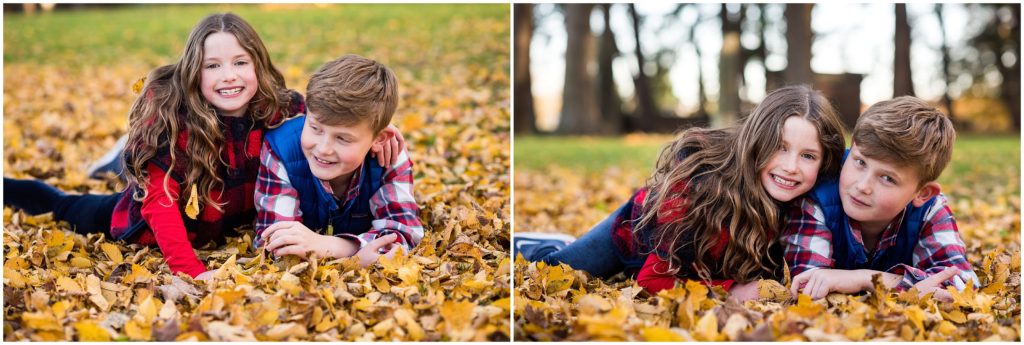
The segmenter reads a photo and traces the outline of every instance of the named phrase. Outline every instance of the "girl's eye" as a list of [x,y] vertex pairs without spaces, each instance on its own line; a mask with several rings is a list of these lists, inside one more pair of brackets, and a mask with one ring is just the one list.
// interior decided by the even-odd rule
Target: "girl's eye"
[[806,153],[801,156],[804,158],[810,160],[815,160],[818,158],[814,155],[812,154],[808,154]]
[[882,175],[881,178],[884,182],[891,184],[896,184],[896,180],[891,177],[887,175]]
[[248,64],[248,61],[242,60],[240,61],[238,61],[234,64],[237,66],[243,66]]
[[207,69],[211,69],[219,67],[219,64],[209,64],[204,67]]

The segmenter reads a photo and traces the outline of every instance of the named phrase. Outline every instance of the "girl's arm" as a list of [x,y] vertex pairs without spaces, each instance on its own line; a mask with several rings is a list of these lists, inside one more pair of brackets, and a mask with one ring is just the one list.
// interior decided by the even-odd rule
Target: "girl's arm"
[[[172,273],[184,272],[192,277],[196,277],[205,271],[205,266],[197,257],[189,240],[179,208],[177,200],[169,198],[163,187],[163,183],[166,172],[154,164],[150,163],[146,166],[149,177],[146,187],[148,196],[142,201],[141,215],[153,232],[159,247]],[[175,196],[180,195],[180,187],[174,179],[168,179],[168,189],[171,195]]]
[[[649,254],[637,277],[637,283],[649,292],[655,294],[661,290],[670,289],[674,287],[677,281],[684,285],[686,280],[682,279],[678,279],[675,275],[668,273],[669,269],[669,262],[661,259],[655,253]],[[728,292],[733,286],[736,281],[729,279],[723,279],[721,280],[713,280],[707,285],[714,286],[721,286]]]

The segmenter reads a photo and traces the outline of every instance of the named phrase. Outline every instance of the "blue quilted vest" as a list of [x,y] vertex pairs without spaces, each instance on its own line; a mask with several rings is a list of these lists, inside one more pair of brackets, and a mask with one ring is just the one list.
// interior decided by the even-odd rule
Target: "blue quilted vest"
[[359,196],[342,206],[333,196],[324,189],[319,179],[313,176],[308,163],[301,149],[300,138],[306,116],[300,116],[287,121],[279,127],[268,132],[265,136],[266,141],[285,167],[292,186],[298,193],[300,210],[302,211],[302,223],[314,231],[320,230],[330,236],[342,233],[361,234],[370,230],[373,217],[370,207],[370,199],[381,186],[385,168],[367,154],[359,175]]
[[[818,182],[809,194],[822,210],[826,224],[831,231],[832,237],[832,257],[835,261],[835,269],[869,269],[881,271],[885,271],[898,264],[912,265],[912,257],[914,248],[918,241],[918,236],[922,226],[927,221],[925,217],[928,210],[934,203],[936,198],[932,198],[920,207],[915,207],[909,203],[902,214],[903,218],[897,234],[896,244],[883,250],[876,250],[870,259],[866,255],[864,246],[855,239],[850,226],[849,220],[842,208],[838,178],[832,178]],[[849,153],[848,149],[842,158],[844,163]]]

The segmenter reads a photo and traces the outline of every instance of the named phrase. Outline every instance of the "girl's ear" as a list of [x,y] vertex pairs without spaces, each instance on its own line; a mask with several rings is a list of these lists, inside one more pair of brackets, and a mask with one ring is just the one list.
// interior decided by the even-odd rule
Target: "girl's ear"
[[916,207],[920,207],[925,204],[928,200],[937,195],[941,192],[941,185],[938,183],[933,181],[927,183],[919,189],[911,203]]

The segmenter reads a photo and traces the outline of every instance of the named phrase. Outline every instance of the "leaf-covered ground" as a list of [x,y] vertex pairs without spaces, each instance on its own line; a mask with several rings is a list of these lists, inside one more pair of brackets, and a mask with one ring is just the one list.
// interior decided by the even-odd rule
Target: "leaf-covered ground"
[[304,262],[293,258],[276,259],[250,247],[251,230],[221,247],[196,250],[208,268],[218,268],[214,281],[202,282],[171,275],[158,249],[110,241],[100,235],[78,236],[46,215],[31,217],[5,207],[3,223],[4,340],[501,340],[510,338],[509,177],[509,9],[507,5],[370,6],[366,5],[268,5],[260,6],[127,6],[110,9],[64,12],[26,17],[5,14],[4,99],[4,176],[40,179],[67,191],[101,193],[122,189],[114,177],[105,181],[87,180],[83,171],[125,132],[127,110],[135,96],[130,85],[156,65],[174,61],[191,27],[209,12],[233,11],[250,21],[261,35],[291,87],[303,92],[308,75],[324,61],[352,52],[389,64],[399,77],[402,98],[395,120],[407,139],[415,170],[415,192],[427,235],[410,256],[387,260],[363,270],[350,260]]
[[[741,305],[725,298],[723,291],[710,291],[702,285],[692,283],[652,296],[621,275],[606,282],[562,265],[550,266],[515,260],[514,331],[516,340],[663,340],[813,340],[887,340],[891,341],[946,340],[1020,340],[1020,141],[1016,136],[990,138],[960,135],[952,162],[940,179],[968,249],[968,257],[980,279],[981,289],[969,289],[957,294],[951,304],[882,289],[859,295],[833,294],[818,302],[803,298],[792,299],[775,283],[762,282],[762,299]],[[653,160],[658,147],[671,138],[664,136],[628,136],[618,145],[602,145],[617,139],[578,139],[516,138],[515,207],[516,231],[559,232],[580,236],[629,198],[635,188],[643,184],[651,165],[637,166],[637,158],[621,156],[619,151],[635,149],[638,156]],[[573,160],[593,153],[571,154],[575,151],[598,150],[617,157],[603,167],[594,167]],[[533,164],[555,155],[548,166]],[[559,148],[545,149],[545,142],[558,142]],[[528,156],[527,165],[520,167],[520,156]]]

